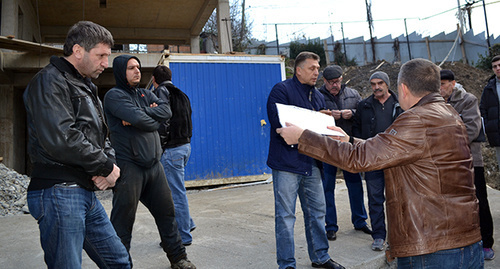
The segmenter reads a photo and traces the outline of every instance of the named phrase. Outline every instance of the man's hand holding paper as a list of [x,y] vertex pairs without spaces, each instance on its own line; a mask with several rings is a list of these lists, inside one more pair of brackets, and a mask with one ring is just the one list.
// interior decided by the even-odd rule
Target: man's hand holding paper
[[324,114],[319,112],[315,111],[294,106],[276,103],[280,122],[283,127],[287,126],[286,123],[290,123],[299,127],[302,129],[308,129],[317,133],[325,135],[334,136],[345,136],[342,132],[327,128],[330,126],[335,126],[335,121],[333,117]]

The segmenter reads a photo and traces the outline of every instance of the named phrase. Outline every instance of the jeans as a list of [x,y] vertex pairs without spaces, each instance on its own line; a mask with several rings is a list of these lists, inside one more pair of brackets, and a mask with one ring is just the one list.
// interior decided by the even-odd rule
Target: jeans
[[82,248],[96,264],[100,268],[131,268],[128,252],[115,232],[103,207],[93,192],[84,189],[76,185],[57,184],[50,188],[28,192],[27,198],[30,214],[38,221],[41,245],[44,251],[44,259],[48,268],[81,268],[82,260]]
[[[351,220],[355,228],[361,228],[367,225],[366,221],[367,215],[364,204],[362,180],[359,173],[354,174],[347,171],[343,171],[344,178],[348,191],[351,213]],[[323,184],[326,203],[326,231],[338,231],[336,207],[335,202],[335,191],[337,167],[325,163],[323,164],[324,174]]]
[[445,268],[462,269],[462,268],[475,269],[484,268],[484,256],[483,252],[482,241],[478,242],[465,247],[439,251],[425,255],[397,258],[397,269],[441,269]]
[[372,234],[372,239],[386,239],[386,235],[385,214],[384,210],[385,194],[384,195],[385,187],[385,181],[384,174],[383,170],[377,170],[373,171],[365,172],[365,179],[368,197],[369,213],[373,233]]
[[162,247],[171,263],[175,263],[187,256],[178,231],[175,216],[175,212],[171,192],[167,182],[163,168],[160,162],[156,162],[153,166],[149,168],[143,167],[131,162],[125,161],[118,159],[117,163],[121,170],[121,176],[118,180],[113,190],[113,207],[111,213],[111,221],[117,233],[128,251],[130,248],[133,227],[139,200],[148,209],[154,218],[160,235]]
[[297,195],[299,198],[304,217],[306,239],[308,248],[309,257],[312,262],[322,264],[330,259],[328,252],[329,246],[325,230],[325,216],[326,210],[320,171],[316,166],[313,166],[311,177],[288,172],[276,170],[272,170],[274,195],[275,199],[275,229],[277,256],[277,262],[280,269],[288,267],[296,267],[296,262],[294,256],[294,226],[296,218],[295,213]]
[[177,223],[179,232],[181,236],[183,244],[188,244],[192,242],[192,236],[190,231],[196,227],[189,213],[189,207],[184,180],[185,167],[189,159],[191,151],[191,146],[189,143],[177,147],[164,149],[165,150],[161,158],[161,162],[164,168],[165,174],[171,191],[175,209],[175,216]]

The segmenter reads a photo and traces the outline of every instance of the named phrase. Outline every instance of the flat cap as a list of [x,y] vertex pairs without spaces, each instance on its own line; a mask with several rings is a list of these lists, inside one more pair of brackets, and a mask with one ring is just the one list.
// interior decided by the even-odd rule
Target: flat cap
[[326,67],[323,72],[323,77],[328,80],[334,79],[339,77],[342,76],[343,71],[341,67],[337,65],[332,65],[327,67]]
[[444,69],[440,71],[441,80],[451,80],[449,81],[455,80],[454,73],[450,70]]

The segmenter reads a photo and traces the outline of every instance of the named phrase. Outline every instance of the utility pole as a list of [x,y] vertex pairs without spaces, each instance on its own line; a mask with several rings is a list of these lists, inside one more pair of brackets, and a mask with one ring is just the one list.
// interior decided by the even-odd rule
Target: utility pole
[[488,55],[491,56],[491,50],[490,37],[488,24],[486,10],[485,2],[486,1],[482,0],[483,4],[484,15],[485,19],[486,29],[487,37],[488,51]]
[[343,42],[344,54],[344,63],[347,63],[347,55],[346,46],[345,39],[344,35],[343,22],[341,22],[341,29]]
[[407,28],[406,17],[404,20],[406,34],[407,44],[409,55],[409,59],[412,60],[410,45],[410,44]]
[[277,55],[280,55],[279,48],[278,32],[277,24],[275,24],[276,39],[277,51]]
[[368,0],[365,0],[365,3],[367,11],[367,19],[369,27],[370,36],[370,40],[372,49],[372,60],[374,64],[376,62],[375,45],[372,32],[373,25],[373,21],[371,13],[371,0],[370,0],[370,4],[368,4]]
[[460,0],[457,0],[458,10],[458,17],[459,21],[460,29],[461,34],[463,34],[463,18],[461,9],[460,4]]
[[246,30],[245,13],[245,0],[243,0],[242,3],[242,13],[241,28],[239,46],[240,44],[240,49],[242,52],[243,44],[246,34]]

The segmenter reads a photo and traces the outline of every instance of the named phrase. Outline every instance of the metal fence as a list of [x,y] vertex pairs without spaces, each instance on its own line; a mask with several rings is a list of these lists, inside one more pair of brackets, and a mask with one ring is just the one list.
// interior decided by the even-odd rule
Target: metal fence
[[[384,60],[390,62],[405,62],[411,59],[418,58],[423,58],[428,59],[434,62],[449,61],[461,61],[473,65],[479,61],[479,55],[487,56],[488,52],[488,47],[484,32],[476,34],[471,30],[461,35],[458,30],[447,34],[443,33],[430,37],[425,37],[414,32],[407,36],[403,35],[394,38],[390,35],[380,38],[374,37],[373,42],[366,40],[362,37],[351,39],[348,38],[335,40],[333,36],[322,39],[318,38],[314,39],[305,39],[294,41],[301,43],[306,43],[310,41],[319,42],[324,45],[329,62],[335,62],[334,53],[334,47],[337,42],[341,44],[340,48],[346,55],[348,59],[354,59],[358,65],[364,65],[373,61]],[[281,44],[277,45],[276,41],[253,44],[246,52],[250,54],[259,54],[274,55],[279,54],[289,56],[289,51],[290,43]],[[490,36],[490,44],[493,45],[500,42],[500,37],[494,38]]]

